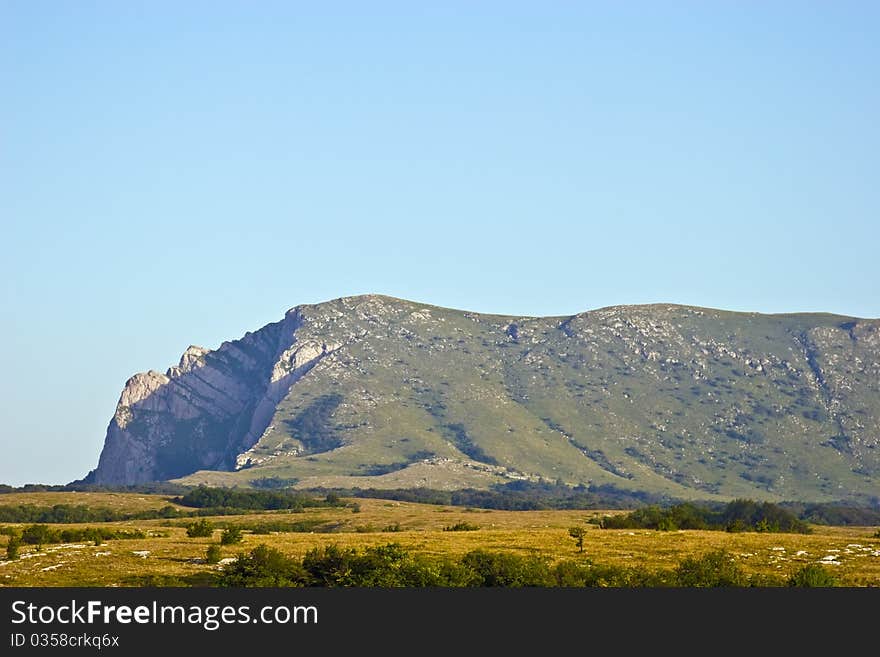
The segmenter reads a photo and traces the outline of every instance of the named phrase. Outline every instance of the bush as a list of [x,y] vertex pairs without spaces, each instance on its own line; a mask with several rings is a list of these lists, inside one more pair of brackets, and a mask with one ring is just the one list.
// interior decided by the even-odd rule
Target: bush
[[564,587],[657,587],[674,585],[674,574],[667,570],[650,571],[643,568],[635,568],[605,565],[597,565],[566,560],[557,563],[553,570],[553,575],[555,579],[555,586]]
[[221,545],[230,545],[242,542],[243,538],[241,529],[234,527],[229,527],[224,529],[221,535],[220,541]]
[[19,550],[21,543],[21,539],[17,536],[11,536],[7,544],[6,551],[7,556],[7,560],[17,560],[19,557]]
[[214,525],[209,520],[201,519],[187,526],[187,536],[191,538],[202,537],[210,537],[213,535]]
[[830,572],[818,564],[810,564],[802,568],[793,574],[787,582],[789,587],[832,587],[837,586],[837,578]]
[[221,555],[221,551],[219,546],[215,544],[208,545],[206,552],[206,563],[211,564],[216,564],[220,561]]
[[281,587],[302,586],[307,582],[306,574],[301,563],[288,557],[276,549],[260,544],[247,554],[239,554],[234,562],[224,567],[223,571],[218,580],[219,585],[225,587]]
[[718,550],[696,558],[688,558],[682,561],[675,570],[676,584],[682,587],[732,587],[749,586],[748,578],[742,569],[735,563],[730,555],[725,550]]
[[54,532],[46,525],[30,525],[22,530],[21,541],[26,544],[40,546],[47,543],[58,542],[54,539]]
[[546,562],[536,557],[525,557],[504,553],[494,553],[483,550],[477,550],[467,553],[462,559],[462,564],[475,572],[478,586],[497,587],[541,587],[552,586],[556,581]]
[[353,549],[346,549],[333,545],[310,550],[303,559],[302,564],[307,576],[308,585],[330,587],[434,587],[439,586],[450,587],[473,586],[478,584],[479,578],[471,569],[462,564],[446,559],[431,558],[412,554],[397,543],[367,549],[361,553]]

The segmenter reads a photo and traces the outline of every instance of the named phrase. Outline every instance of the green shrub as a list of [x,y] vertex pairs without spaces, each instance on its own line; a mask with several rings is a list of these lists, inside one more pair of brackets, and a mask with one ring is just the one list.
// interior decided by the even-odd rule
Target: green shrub
[[476,581],[478,586],[497,587],[541,587],[552,586],[555,582],[555,578],[546,562],[536,557],[525,557],[504,553],[493,553],[481,549],[467,553],[462,559],[462,564],[474,571],[477,576]]
[[21,537],[21,541],[26,544],[40,546],[47,543],[60,542],[55,540],[57,533],[52,531],[47,525],[38,525],[34,524],[23,529]]
[[19,557],[19,549],[21,544],[21,540],[18,536],[12,535],[7,544],[6,550],[7,560],[17,560]]
[[361,552],[332,545],[310,550],[303,559],[302,565],[306,573],[308,586],[343,587],[457,587],[478,585],[479,578],[474,571],[461,563],[447,559],[414,555],[398,544],[389,544],[365,549]]
[[220,561],[221,557],[221,551],[220,547],[216,544],[212,544],[207,547],[206,553],[206,563],[211,564],[216,564]]
[[223,545],[230,545],[240,543],[243,539],[242,531],[237,527],[229,527],[224,529],[221,535],[220,542]]
[[619,566],[601,565],[565,560],[556,564],[553,569],[553,575],[555,579],[555,586],[564,587],[614,587],[619,588],[672,586],[675,582],[675,577],[673,571],[663,570],[652,571],[642,568],[635,568]]
[[818,564],[811,564],[801,568],[792,575],[787,582],[789,587],[832,587],[837,586],[837,578],[830,572]]
[[288,557],[276,549],[260,544],[247,554],[239,554],[235,561],[225,566],[218,580],[219,585],[225,587],[279,587],[302,586],[307,582],[306,574],[301,563]]
[[718,550],[699,557],[684,559],[675,570],[677,585],[683,587],[731,587],[748,586],[750,581],[740,566],[736,564],[730,555],[725,550]]
[[211,537],[213,533],[214,527],[213,523],[205,519],[201,519],[187,526],[187,536],[191,538],[202,537]]

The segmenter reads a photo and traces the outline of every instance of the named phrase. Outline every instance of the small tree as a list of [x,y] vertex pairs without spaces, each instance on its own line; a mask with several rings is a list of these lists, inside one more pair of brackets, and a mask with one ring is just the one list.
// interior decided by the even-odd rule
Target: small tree
[[198,521],[187,526],[187,536],[191,538],[202,537],[211,537],[213,533],[214,528],[213,524],[205,519],[201,519]]
[[206,563],[211,564],[215,564],[219,563],[221,556],[221,551],[220,547],[216,544],[212,544],[208,546],[206,553]]
[[221,535],[220,541],[221,545],[230,545],[240,543],[243,539],[241,528],[234,527],[230,527],[225,529]]
[[578,526],[569,528],[569,534],[575,541],[579,552],[583,552],[584,539],[586,532],[584,528]]
[[17,535],[10,536],[10,537],[6,550],[7,556],[7,560],[17,560],[19,557],[19,549],[21,544],[21,540]]

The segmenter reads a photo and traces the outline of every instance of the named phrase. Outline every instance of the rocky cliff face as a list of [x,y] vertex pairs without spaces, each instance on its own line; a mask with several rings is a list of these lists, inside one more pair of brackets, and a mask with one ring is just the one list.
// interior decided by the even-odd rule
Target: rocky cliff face
[[176,478],[200,469],[231,469],[235,463],[235,456],[252,445],[263,432],[276,405],[287,393],[291,385],[327,353],[327,345],[299,344],[296,333],[303,319],[295,308],[280,322],[271,324],[236,341],[224,343],[215,351],[191,345],[183,354],[178,365],[163,374],[155,371],[137,374],[127,381],[108,429],[104,447],[97,468],[88,478],[95,483],[132,483]]
[[377,296],[364,296],[293,308],[282,320],[211,351],[191,346],[165,375],[153,371],[131,377],[122,393],[98,465],[88,479],[98,483],[128,483],[179,478],[222,484],[462,487],[520,479],[544,478],[654,491],[681,497],[743,496],[813,500],[871,496],[880,488],[880,322],[828,315],[757,315],[669,305],[606,308],[569,317],[539,318],[479,315]]

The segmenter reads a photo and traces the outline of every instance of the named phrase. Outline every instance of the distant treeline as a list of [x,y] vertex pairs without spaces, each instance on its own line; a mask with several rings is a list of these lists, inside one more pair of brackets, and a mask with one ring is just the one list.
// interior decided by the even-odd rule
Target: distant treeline
[[152,509],[137,511],[125,511],[82,505],[59,504],[51,506],[39,506],[31,504],[0,506],[0,522],[17,523],[47,523],[51,524],[64,523],[114,522],[125,521],[202,517],[207,516],[240,515],[254,512],[254,510],[225,507],[208,507],[187,511],[179,509],[169,504],[159,509]]
[[[39,507],[32,505],[0,506],[0,522],[94,522],[217,515],[231,515],[262,510],[299,510],[311,506],[338,506],[340,497],[376,498],[410,502],[505,510],[594,509],[627,509],[657,506],[664,508],[680,505],[682,501],[648,493],[623,489],[610,485],[568,486],[558,482],[531,482],[519,481],[495,485],[488,490],[466,489],[451,491],[422,488],[396,489],[322,488],[297,491],[285,490],[283,486],[296,480],[258,479],[251,482],[256,488],[213,488],[202,486],[194,488],[161,482],[124,486],[114,486],[74,483],[62,486],[31,484],[17,488],[0,484],[0,493],[29,492],[116,492],[175,495],[174,502],[197,510],[192,512],[182,511],[169,505],[160,510],[128,512],[74,505],[56,505],[52,507]],[[849,525],[869,526],[880,525],[880,498],[870,498],[857,503],[847,501],[826,503],[782,502],[777,505],[805,522],[838,526]],[[716,502],[697,503],[717,511],[721,508]]]
[[421,488],[397,489],[318,489],[324,492],[335,492],[338,496],[387,499],[400,501],[504,510],[596,509],[623,509],[637,507],[647,504],[660,504],[671,503],[671,499],[648,493],[624,490],[610,485],[568,486],[559,483],[518,481],[505,484],[495,485],[490,490],[466,489],[450,491]]
[[[343,497],[375,498],[411,502],[503,510],[600,509],[624,509],[643,508],[647,506],[666,508],[691,504],[718,512],[724,509],[724,505],[716,502],[685,503],[680,500],[643,492],[621,489],[611,485],[570,486],[548,482],[514,482],[492,486],[490,490],[467,489],[449,491],[421,488],[399,489],[315,489],[321,493],[334,492]],[[782,502],[775,506],[787,511],[798,519],[809,523],[840,526],[852,525],[861,526],[880,525],[880,499],[872,499],[863,504],[841,502],[823,503]]]
[[606,517],[600,520],[600,527],[608,529],[636,529],[675,530],[683,529],[704,530],[722,530],[730,532],[747,531],[801,533],[811,533],[809,526],[788,510],[769,502],[760,502],[744,499],[737,499],[720,508],[689,503],[678,504],[665,508],[653,505],[641,508],[624,515]]
[[190,530],[194,527],[201,527],[204,533],[198,532],[193,535],[211,536],[214,529],[233,529],[241,531],[249,531],[254,534],[289,533],[329,533],[338,529],[341,523],[328,522],[320,518],[308,518],[296,521],[283,519],[277,516],[271,516],[272,519],[264,521],[235,521],[229,522],[223,521],[215,523],[204,519],[192,524],[184,522],[163,523],[167,526],[186,527]]
[[173,501],[183,506],[198,508],[221,508],[241,510],[288,510],[297,511],[309,507],[322,507],[345,506],[337,494],[330,492],[321,499],[305,493],[246,489],[213,488],[199,485],[182,496],[174,498]]
[[120,485],[88,484],[79,481],[61,485],[35,484],[26,484],[19,487],[15,487],[5,484],[0,484],[0,494],[52,492],[100,492],[175,495],[184,494],[191,487],[167,482],[148,482],[130,485]]
[[321,507],[344,506],[337,495],[331,493],[320,498],[304,493],[293,493],[274,491],[260,491],[248,489],[223,489],[200,486],[186,491],[185,495],[172,499],[178,504],[196,509],[192,511],[181,510],[169,504],[159,509],[128,511],[83,505],[61,504],[51,506],[39,506],[31,504],[0,506],[0,522],[17,523],[77,523],[184,518],[203,516],[236,515],[265,510],[280,510],[301,511],[307,507]]
[[161,508],[134,512],[95,507],[91,507],[84,505],[60,504],[49,507],[29,504],[10,506],[0,506],[0,522],[29,523],[68,523],[111,522],[131,520],[184,517],[191,514],[183,512],[170,505]]
[[107,522],[180,518],[223,515],[238,515],[250,511],[227,508],[208,508],[191,511],[183,511],[169,504],[159,509],[152,509],[137,511],[125,511],[82,505],[59,504],[49,507],[30,504],[13,506],[0,506],[0,522],[29,523],[70,523]]
[[784,502],[779,505],[790,511],[806,522],[823,525],[844,526],[850,525],[859,526],[873,526],[880,525],[880,506],[855,506],[838,503],[830,503],[810,504],[795,502]]
[[[551,565],[548,561],[535,556],[523,556],[480,549],[456,558],[414,554],[396,543],[358,551],[333,545],[312,549],[301,559],[289,557],[275,549],[260,545],[224,567],[213,583],[223,587],[585,587],[710,587],[835,586],[835,576],[816,563],[806,566],[786,576],[747,574],[727,552],[720,551],[682,560],[675,568],[650,570],[646,568],[595,564],[588,560],[564,560]],[[169,585],[181,584],[172,580]]]

